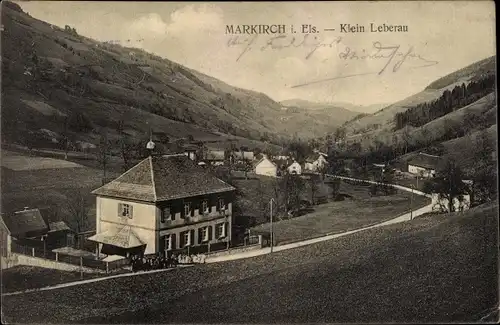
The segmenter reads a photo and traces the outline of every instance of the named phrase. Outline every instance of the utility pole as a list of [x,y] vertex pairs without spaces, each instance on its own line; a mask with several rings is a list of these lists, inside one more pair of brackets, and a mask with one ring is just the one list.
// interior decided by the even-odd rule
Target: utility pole
[[273,222],[273,202],[275,202],[274,198],[271,198],[270,203],[270,239],[271,241],[270,246],[270,250],[271,254],[273,252],[274,240]]
[[410,220],[413,220],[413,199],[414,187],[415,186],[411,185],[411,190],[410,207]]

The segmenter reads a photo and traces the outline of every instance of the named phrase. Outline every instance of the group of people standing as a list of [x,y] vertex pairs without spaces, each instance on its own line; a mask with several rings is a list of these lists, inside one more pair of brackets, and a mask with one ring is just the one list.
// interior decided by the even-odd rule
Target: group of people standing
[[133,272],[139,271],[143,271],[176,267],[179,264],[201,264],[205,263],[206,259],[206,255],[204,254],[189,255],[183,254],[178,254],[174,254],[167,256],[157,254],[150,256],[144,256],[134,255],[130,258],[130,262]]

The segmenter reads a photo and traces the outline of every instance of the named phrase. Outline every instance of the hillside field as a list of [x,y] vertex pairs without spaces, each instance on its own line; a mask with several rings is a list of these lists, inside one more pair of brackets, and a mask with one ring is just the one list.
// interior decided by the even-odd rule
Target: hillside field
[[[249,322],[262,323],[287,322],[386,323],[423,323],[476,322],[498,304],[498,202],[472,209],[463,214],[428,215],[408,222],[360,232],[333,240],[253,258],[204,265],[168,272],[113,279],[101,282],[49,291],[3,297],[3,311],[6,322],[97,323],[196,323]],[[25,301],[30,301],[30,308],[25,307]]]

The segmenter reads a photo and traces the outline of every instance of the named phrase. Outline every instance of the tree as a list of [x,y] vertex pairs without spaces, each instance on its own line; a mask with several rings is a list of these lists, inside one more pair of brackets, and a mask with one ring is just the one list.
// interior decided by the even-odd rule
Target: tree
[[102,130],[100,134],[99,142],[97,148],[98,149],[97,154],[97,160],[99,164],[103,171],[103,183],[106,182],[106,169],[108,165],[110,157],[110,145],[106,130]]
[[424,127],[422,127],[421,130],[421,142],[424,147],[427,147],[431,142],[430,136],[430,132],[428,128]]
[[394,194],[396,190],[393,186],[390,185],[394,183],[394,169],[393,169],[388,166],[386,166],[386,167],[383,171],[381,182],[383,183],[383,190],[385,195],[389,195]]
[[454,159],[450,157],[446,157],[436,172],[436,176],[430,181],[426,182],[424,186],[424,191],[439,194],[439,199],[448,199],[448,211],[454,212],[454,200],[465,193],[466,193],[467,187],[463,181],[463,174],[460,168]]
[[486,129],[481,131],[480,131],[476,138],[473,153],[475,160],[475,166],[473,176],[473,183],[474,201],[481,202],[490,201],[496,197],[497,189],[497,175],[496,164],[493,156],[495,152],[495,145]]
[[315,177],[311,176],[309,182],[310,182],[311,200],[311,204],[314,205],[315,205],[316,199],[316,194],[318,193],[319,189],[319,187],[317,183],[317,179]]
[[409,145],[410,143],[410,138],[411,136],[410,131],[408,126],[405,126],[401,134],[401,138],[403,142],[404,146],[404,154],[407,154]]
[[128,170],[131,166],[131,160],[137,156],[136,151],[138,148],[138,144],[130,140],[125,132],[125,125],[123,120],[118,121],[118,132],[120,137],[118,141],[118,147],[120,151],[120,155],[123,161],[122,170],[124,171]]
[[329,196],[333,199],[335,199],[339,193],[341,181],[337,178],[333,178],[335,179],[331,179],[325,182],[328,186],[330,190]]
[[68,191],[66,195],[65,209],[66,211],[65,215],[64,220],[73,230],[79,233],[87,229],[89,222],[89,216],[91,204],[91,199],[86,191],[82,189],[73,189]]
[[312,152],[311,148],[309,147],[307,143],[302,142],[298,140],[293,140],[288,146],[288,151],[297,161],[297,162],[301,163],[305,160],[307,156],[311,154]]
[[275,194],[278,198],[280,195],[276,192],[281,192],[284,209],[283,212],[287,213],[291,211],[298,211],[300,207],[300,201],[301,195],[305,189],[305,185],[303,179],[298,175],[293,175],[286,173],[282,178],[278,180],[278,185],[275,189]]
[[335,130],[334,137],[335,142],[340,142],[344,141],[346,136],[346,132],[345,128],[341,127],[340,127]]
[[69,151],[73,148],[75,139],[75,135],[70,131],[70,118],[66,117],[64,121],[64,126],[62,134],[62,139],[60,143],[64,152],[65,156],[65,160],[67,160]]

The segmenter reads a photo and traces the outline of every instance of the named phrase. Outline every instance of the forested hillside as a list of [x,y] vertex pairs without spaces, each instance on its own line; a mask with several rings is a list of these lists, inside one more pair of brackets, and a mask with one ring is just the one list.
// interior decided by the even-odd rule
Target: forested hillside
[[474,80],[467,84],[463,83],[454,87],[453,90],[445,90],[440,98],[431,102],[423,103],[411,108],[404,112],[395,114],[395,130],[400,129],[407,125],[418,127],[422,126],[435,119],[443,116],[456,110],[466,106],[474,102],[488,94],[495,91],[495,73],[490,71],[478,76]]

